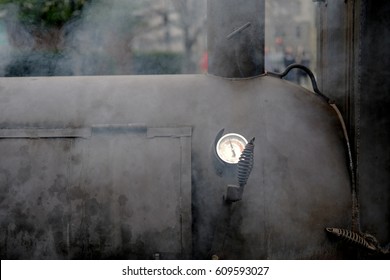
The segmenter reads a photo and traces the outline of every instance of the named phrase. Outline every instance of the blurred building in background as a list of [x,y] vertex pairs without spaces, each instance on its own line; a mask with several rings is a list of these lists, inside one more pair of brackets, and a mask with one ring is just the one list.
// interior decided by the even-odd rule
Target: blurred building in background
[[[315,3],[311,0],[266,0],[265,38],[266,66],[265,68],[270,71],[281,71],[289,64],[294,62],[303,64],[311,68],[315,67],[316,41],[316,36]],[[298,80],[298,75],[295,76]]]
[[181,73],[196,73],[200,71],[199,66],[199,62],[207,48],[206,35],[206,16],[207,0],[162,0],[160,1],[155,1],[152,6],[147,7],[145,11],[140,11],[140,14],[151,15],[143,18],[147,21],[148,27],[137,34],[132,42],[135,53],[155,53],[177,55],[179,54],[178,58],[182,61]]

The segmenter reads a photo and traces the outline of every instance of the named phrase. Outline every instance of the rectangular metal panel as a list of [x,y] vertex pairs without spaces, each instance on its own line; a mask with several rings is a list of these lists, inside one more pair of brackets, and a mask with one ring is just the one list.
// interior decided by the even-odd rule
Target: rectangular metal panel
[[[3,195],[0,202],[0,220],[3,229],[0,233],[1,240],[8,239],[1,246],[1,256],[6,259],[13,258],[33,259],[37,258],[58,259],[112,258],[119,259],[151,259],[157,252],[161,259],[191,258],[192,248],[191,185],[191,127],[168,127],[136,129],[131,125],[99,125],[99,130],[93,129],[89,139],[68,139],[72,130],[50,130],[40,129],[32,134],[46,139],[30,139],[31,133],[23,134],[23,129],[2,134],[13,138],[18,135],[20,139],[0,139],[0,181]],[[90,130],[85,128],[83,136]]]
[[91,135],[91,128],[50,128],[52,129],[44,128],[21,128],[19,129],[0,129],[0,138],[89,138]]
[[192,133],[191,127],[169,127],[171,128],[163,127],[156,127],[152,128],[148,128],[147,132],[147,136],[148,138],[159,137],[190,137]]

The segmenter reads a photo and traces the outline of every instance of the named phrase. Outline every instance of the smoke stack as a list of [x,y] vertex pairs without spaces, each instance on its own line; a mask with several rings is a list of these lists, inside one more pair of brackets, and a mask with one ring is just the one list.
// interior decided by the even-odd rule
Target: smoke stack
[[215,75],[230,78],[243,78],[256,76],[264,73],[264,23],[265,9],[264,0],[209,0],[208,3],[208,60],[208,73]]

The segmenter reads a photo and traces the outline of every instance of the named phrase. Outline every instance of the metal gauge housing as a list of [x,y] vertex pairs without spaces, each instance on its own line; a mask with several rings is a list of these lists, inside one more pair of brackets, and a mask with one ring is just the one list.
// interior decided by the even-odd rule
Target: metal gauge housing
[[242,135],[235,133],[229,133],[224,135],[218,140],[218,141],[216,145],[216,151],[219,158],[224,162],[230,164],[237,164],[240,156],[245,147],[245,145],[249,142]]

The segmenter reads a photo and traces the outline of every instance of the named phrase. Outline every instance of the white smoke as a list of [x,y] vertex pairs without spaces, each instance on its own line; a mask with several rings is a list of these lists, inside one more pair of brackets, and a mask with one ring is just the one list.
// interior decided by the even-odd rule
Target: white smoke
[[[176,0],[102,0],[89,2],[84,6],[80,17],[75,17],[65,24],[58,33],[56,38],[50,45],[46,39],[46,46],[31,34],[32,27],[27,26],[19,21],[17,4],[0,7],[0,10],[6,11],[6,15],[0,18],[0,23],[7,27],[7,32],[9,44],[8,48],[1,47],[0,57],[4,59],[0,63],[0,75],[20,76],[29,75],[94,75],[117,74],[134,74],[134,44],[140,52],[150,51],[154,48],[158,51],[175,53],[196,65],[205,46],[200,48],[195,45],[188,49],[188,42],[203,43],[201,39],[205,32],[204,16],[200,16],[205,10],[205,0],[180,1]],[[150,37],[156,35],[162,37],[153,39],[153,44],[146,44],[140,38]],[[198,18],[189,27],[187,21],[182,18],[194,17]],[[172,49],[163,48],[163,44],[176,47]],[[42,35],[50,38],[50,29]],[[193,12],[201,7],[202,12]],[[193,51],[197,51],[198,55],[193,55]],[[189,63],[182,63],[185,67]],[[167,31],[167,25],[171,32]]]

